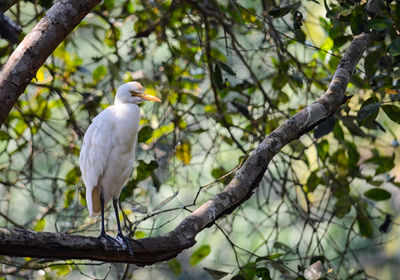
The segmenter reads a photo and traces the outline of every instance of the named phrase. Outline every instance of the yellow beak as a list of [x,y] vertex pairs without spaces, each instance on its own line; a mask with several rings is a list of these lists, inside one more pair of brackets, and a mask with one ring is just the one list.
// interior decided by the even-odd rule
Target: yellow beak
[[162,101],[158,98],[154,96],[148,95],[144,93],[140,93],[135,96],[137,96],[145,100],[159,102],[160,102]]

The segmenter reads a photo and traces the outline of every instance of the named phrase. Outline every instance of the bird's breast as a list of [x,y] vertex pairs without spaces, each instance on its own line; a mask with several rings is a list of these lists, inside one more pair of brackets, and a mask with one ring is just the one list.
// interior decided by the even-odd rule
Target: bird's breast
[[116,110],[116,120],[115,133],[114,137],[122,150],[126,150],[126,152],[130,152],[134,148],[136,141],[139,125],[140,118],[140,114],[139,107],[135,104],[118,104]]

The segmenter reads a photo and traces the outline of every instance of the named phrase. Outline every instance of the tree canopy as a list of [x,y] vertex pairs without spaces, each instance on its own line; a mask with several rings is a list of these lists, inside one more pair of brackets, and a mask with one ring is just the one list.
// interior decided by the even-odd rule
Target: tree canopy
[[[400,56],[400,7],[398,1],[217,1],[211,0],[131,1],[127,0],[81,1],[16,1],[0,7],[9,21],[23,29],[17,41],[0,39],[0,121],[4,120],[0,129],[0,247],[1,277],[60,279],[74,277],[121,279],[151,278],[166,279],[304,279],[311,266],[321,261],[325,279],[379,279],[396,277],[399,250],[398,203],[399,192]],[[123,230],[138,241],[136,255],[131,257],[121,252],[107,251],[91,237],[99,234],[99,221],[88,217],[84,187],[80,177],[78,158],[84,132],[96,114],[111,104],[118,85],[131,80],[141,81],[148,92],[161,98],[161,104],[143,104],[134,172],[121,194]],[[116,232],[114,218],[106,222],[108,233]],[[134,265],[153,264],[140,269]]]

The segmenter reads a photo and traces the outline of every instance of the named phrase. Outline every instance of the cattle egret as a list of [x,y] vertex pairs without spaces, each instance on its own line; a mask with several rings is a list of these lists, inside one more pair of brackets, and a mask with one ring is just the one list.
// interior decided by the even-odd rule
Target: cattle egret
[[117,240],[122,247],[127,246],[132,255],[132,250],[130,244],[129,239],[123,235],[121,228],[118,211],[118,200],[122,189],[126,183],[132,171],[135,155],[140,116],[140,110],[137,104],[146,100],[160,102],[159,98],[145,94],[142,85],[136,81],[123,84],[118,89],[115,98],[114,105],[108,107],[95,117],[85,133],[79,159],[80,167],[83,181],[86,187],[86,201],[90,216],[93,217],[101,213],[101,232],[99,238],[104,238],[113,243],[114,239],[106,234],[104,224],[104,206],[108,204],[112,198],[118,229]]

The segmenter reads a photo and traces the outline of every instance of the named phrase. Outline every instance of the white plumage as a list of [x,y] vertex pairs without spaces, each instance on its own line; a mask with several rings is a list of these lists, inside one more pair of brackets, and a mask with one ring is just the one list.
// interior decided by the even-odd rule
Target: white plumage
[[[132,171],[135,155],[140,116],[140,110],[137,104],[145,100],[160,101],[158,98],[144,94],[144,90],[141,84],[137,82],[129,82],[119,87],[116,94],[114,105],[110,106],[95,117],[86,132],[84,137],[79,160],[83,181],[86,187],[86,200],[90,216],[95,216],[102,212],[102,231],[101,235],[105,234],[104,229],[104,206],[112,199],[117,217],[119,236],[121,232],[117,210],[116,203],[123,187],[126,183]],[[104,204],[100,205],[102,197]]]
[[83,144],[80,156],[80,163],[82,174],[82,178],[86,187],[86,199],[90,217],[100,214],[100,193],[103,193],[105,205],[113,198],[118,198],[122,189],[130,175],[132,171],[135,154],[135,150],[139,121],[139,107],[135,104],[125,103],[121,103],[107,108],[94,118],[84,137]]

